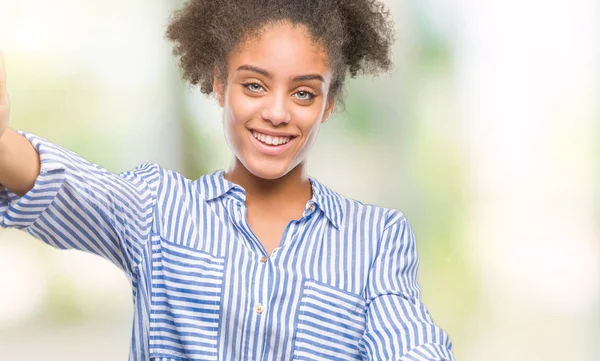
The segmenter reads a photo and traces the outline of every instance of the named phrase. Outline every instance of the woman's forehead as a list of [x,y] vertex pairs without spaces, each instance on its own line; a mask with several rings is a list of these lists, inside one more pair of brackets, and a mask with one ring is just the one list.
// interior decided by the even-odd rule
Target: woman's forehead
[[232,53],[229,58],[229,71],[236,71],[240,66],[247,65],[266,70],[273,76],[292,76],[317,73],[325,77],[328,72],[328,62],[327,53],[323,46],[315,42],[304,27],[287,23],[278,23],[266,27],[255,35],[242,42]]

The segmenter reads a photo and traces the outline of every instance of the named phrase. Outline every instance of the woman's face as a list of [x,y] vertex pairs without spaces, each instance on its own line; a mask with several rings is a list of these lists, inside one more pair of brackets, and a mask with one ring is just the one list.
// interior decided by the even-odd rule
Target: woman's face
[[249,40],[239,46],[229,57],[227,82],[226,86],[215,79],[214,87],[219,103],[223,108],[223,119],[225,136],[237,160],[235,167],[241,163],[251,174],[264,179],[278,179],[299,165],[303,164],[317,136],[320,124],[325,122],[333,109],[334,100],[328,101],[328,92],[332,75],[327,64],[327,55],[322,47],[312,42],[304,27],[283,23],[266,26],[258,37]]

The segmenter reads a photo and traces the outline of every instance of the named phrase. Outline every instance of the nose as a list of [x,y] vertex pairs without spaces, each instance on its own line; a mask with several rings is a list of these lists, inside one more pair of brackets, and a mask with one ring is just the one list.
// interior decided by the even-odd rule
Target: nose
[[271,97],[270,101],[264,106],[261,112],[261,117],[265,120],[269,121],[275,126],[288,123],[291,121],[291,116],[286,104],[286,99],[285,95],[277,95]]

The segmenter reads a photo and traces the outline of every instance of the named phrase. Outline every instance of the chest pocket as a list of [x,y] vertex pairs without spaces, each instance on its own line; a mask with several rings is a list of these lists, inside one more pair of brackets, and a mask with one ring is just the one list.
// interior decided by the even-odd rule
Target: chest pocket
[[311,280],[307,280],[304,285],[304,292],[301,300],[293,352],[293,360],[317,359],[322,360],[362,360],[358,345],[361,338],[364,333],[366,321],[365,316],[366,305],[365,300],[358,296],[335,287]]
[[217,360],[217,343],[224,265],[224,259],[213,256],[204,252],[175,244],[156,236],[152,241],[152,286],[150,320],[149,348],[151,360],[163,360],[172,358],[190,360]]

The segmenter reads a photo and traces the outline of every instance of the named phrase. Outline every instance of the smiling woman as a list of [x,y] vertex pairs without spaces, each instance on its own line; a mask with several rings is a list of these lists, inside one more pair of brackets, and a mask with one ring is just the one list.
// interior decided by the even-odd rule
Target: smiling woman
[[227,84],[215,77],[214,87],[219,104],[230,111],[224,112],[224,125],[226,138],[235,154],[234,165],[230,180],[236,182],[242,177],[238,172],[246,170],[255,176],[264,179],[278,179],[295,170],[301,178],[304,166],[299,166],[306,158],[315,140],[320,125],[326,121],[334,107],[335,95],[328,94],[332,76],[328,68],[326,51],[318,44],[313,43],[305,26],[295,25],[288,22],[281,22],[268,26],[258,39],[241,45],[229,58]]
[[406,218],[397,210],[361,203],[336,193],[307,174],[306,159],[323,123],[329,118],[340,98],[345,76],[388,69],[392,28],[385,7],[377,1],[327,1],[193,0],[175,14],[166,35],[176,43],[175,54],[180,56],[183,76],[207,94],[214,93],[223,111],[223,131],[233,153],[230,167],[191,180],[151,162],[142,164],[131,171],[115,175],[67,150],[31,133],[7,129],[9,106],[2,75],[0,79],[0,125],[0,183],[5,186],[0,193],[0,225],[20,229],[55,247],[80,249],[107,258],[126,273],[133,289],[135,310],[130,360],[183,360],[453,360],[450,338],[435,325],[421,301],[417,276],[418,261],[414,235]]

